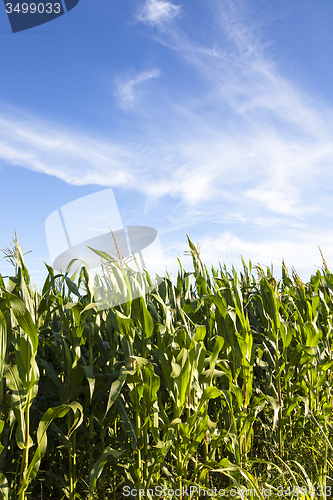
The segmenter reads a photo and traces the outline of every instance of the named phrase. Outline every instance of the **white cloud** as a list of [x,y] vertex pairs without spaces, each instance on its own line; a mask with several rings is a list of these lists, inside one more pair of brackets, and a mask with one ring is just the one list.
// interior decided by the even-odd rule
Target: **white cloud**
[[181,8],[179,5],[175,5],[168,1],[158,0],[146,0],[146,1],[141,10],[136,17],[138,21],[142,22],[151,26],[161,26],[179,15]]
[[153,78],[157,78],[161,76],[161,71],[158,69],[154,69],[147,71],[139,72],[134,75],[130,77],[118,77],[116,80],[116,84],[117,88],[116,97],[118,98],[120,106],[125,109],[132,109],[136,106],[137,101],[140,96],[138,88],[138,85],[144,82]]
[[[195,71],[198,80],[189,83],[187,100],[172,88],[163,89],[163,97],[151,93],[145,103],[146,114],[137,128],[131,125],[116,138],[90,137],[84,132],[69,130],[65,133],[61,127],[36,120],[32,117],[19,119],[7,114],[0,119],[0,158],[10,163],[55,176],[73,184],[94,184],[129,187],[145,194],[157,214],[167,218],[172,228],[188,227],[203,221],[218,224],[237,224],[244,228],[251,222],[264,233],[274,226],[276,232],[255,242],[229,233],[203,244],[216,249],[221,244],[242,254],[244,249],[262,259],[296,255],[304,262],[313,262],[320,240],[327,241],[320,234],[309,230],[314,225],[331,228],[331,193],[333,153],[333,117],[332,106],[310,96],[296,83],[287,79],[280,71],[254,23],[241,12],[234,2],[210,1],[214,18],[204,44],[173,25],[159,35],[159,40]],[[140,101],[140,87],[150,79],[160,76],[160,70],[154,69],[117,80],[119,102],[124,109],[133,109]],[[168,2],[148,1],[139,15],[142,22],[158,24],[175,17],[181,10]],[[200,82],[200,97],[192,90]],[[284,239],[277,237],[279,230]],[[288,240],[284,237],[288,229]]]
[[[206,217],[216,222],[241,221],[261,218],[263,210],[268,218],[285,216],[293,226],[296,218],[302,223],[309,214],[324,212],[330,197],[329,193],[319,198],[311,196],[311,191],[320,187],[321,177],[330,180],[333,157],[333,127],[332,110],[329,106],[316,102],[281,74],[252,28],[250,21],[245,26],[240,12],[229,2],[210,2],[215,6],[213,23],[206,45],[199,44],[178,28],[170,29],[158,38],[195,69],[198,76],[206,82],[206,91],[196,101],[190,86],[187,100],[178,101],[177,94],[171,89],[170,99],[157,98],[152,90],[145,102],[145,114],[138,129],[131,125],[111,141],[105,137],[90,137],[78,130],[67,130],[32,117],[14,118],[12,113],[3,114],[0,120],[0,158],[10,163],[53,175],[73,184],[99,184],[103,186],[123,186],[137,189],[155,202],[163,196],[173,197],[178,220],[201,220]],[[151,69],[117,79],[117,96],[123,109],[135,109],[140,102],[142,88],[150,79],[160,77],[160,69]]]
[[282,235],[279,237],[270,238],[254,241],[248,238],[237,236],[228,231],[223,231],[221,235],[205,237],[200,240],[200,254],[201,258],[209,268],[210,263],[217,267],[219,262],[223,265],[225,263],[228,269],[233,265],[238,269],[242,268],[241,255],[247,264],[250,259],[253,266],[258,265],[265,267],[273,264],[275,276],[281,276],[282,259],[290,271],[294,267],[303,279],[309,280],[310,273],[315,274],[316,270],[322,266],[322,258],[318,246],[320,247],[326,260],[331,263],[333,259],[333,235],[326,232],[312,230],[307,232],[302,232],[296,241],[290,238],[290,235]]
[[[135,170],[135,154],[123,148],[118,144],[112,144],[104,139],[98,139],[76,131],[64,129],[43,121],[39,121],[32,116],[24,119],[14,118],[12,112],[10,116],[3,114],[0,120],[0,159],[10,164],[25,167],[37,172],[55,176],[70,184],[77,185],[96,184],[105,185],[112,180],[113,186],[130,184]],[[124,164],[128,166],[127,170],[122,169]]]

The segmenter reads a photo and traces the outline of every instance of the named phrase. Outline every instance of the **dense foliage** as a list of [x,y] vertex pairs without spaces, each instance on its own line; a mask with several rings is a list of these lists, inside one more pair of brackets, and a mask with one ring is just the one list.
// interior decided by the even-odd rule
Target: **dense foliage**
[[[281,280],[277,280],[270,269],[255,267],[256,277],[245,263],[240,274],[222,267],[208,271],[192,242],[188,240],[194,266],[194,273],[186,273],[181,264],[175,284],[168,275],[144,297],[102,311],[93,301],[91,276],[84,267],[77,273],[58,275],[48,266],[48,275],[41,293],[32,288],[21,250],[16,241],[11,256],[16,272],[6,281],[0,276],[0,499],[92,499],[123,498],[125,486],[142,491],[141,498],[157,486],[181,490],[178,498],[187,496],[186,490],[192,484],[193,497],[198,497],[195,487],[202,487],[201,496],[209,489],[223,489],[226,498],[233,488],[233,498],[330,498],[332,463],[332,348],[333,276],[325,264],[305,285],[293,270],[291,278],[283,264]],[[127,281],[120,279],[114,285],[122,293]],[[124,262],[115,262],[111,264],[122,271]]]

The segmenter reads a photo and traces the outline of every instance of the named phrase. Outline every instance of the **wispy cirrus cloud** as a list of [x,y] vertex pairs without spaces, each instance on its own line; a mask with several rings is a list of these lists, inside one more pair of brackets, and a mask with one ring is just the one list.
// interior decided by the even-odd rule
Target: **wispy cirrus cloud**
[[[135,187],[156,203],[163,195],[174,199],[175,213],[179,216],[177,205],[181,205],[183,220],[202,220],[207,217],[216,221],[260,219],[263,210],[268,211],[268,217],[288,217],[291,225],[309,215],[324,212],[331,194],[323,192],[320,199],[310,196],[310,191],[320,185],[320,175],[329,180],[332,176],[330,166],[333,160],[333,128],[332,109],[326,104],[315,101],[296,85],[282,75],[259,37],[249,17],[245,25],[242,9],[231,2],[218,2],[210,1],[213,23],[205,45],[192,38],[177,24],[157,36],[158,41],[164,44],[196,72],[198,81],[203,81],[205,86],[199,100],[188,85],[188,99],[180,99],[172,88],[164,89],[163,99],[157,96],[153,88],[145,100],[145,115],[142,119],[140,129],[130,126],[118,137],[111,141],[102,136],[97,139],[74,129],[63,132],[62,128],[30,117],[22,119],[5,116],[0,120],[0,158],[11,163],[53,175],[73,184],[98,184],[109,186]],[[148,81],[161,75],[159,68],[117,78],[117,96],[121,107],[126,110],[134,109],[140,99],[140,90]]]
[[[332,140],[333,122],[332,107],[309,95],[296,83],[283,76],[258,32],[255,22],[244,13],[241,2],[218,1],[208,2],[214,15],[215,26],[208,35],[206,45],[201,44],[187,35],[185,30],[176,27],[160,34],[157,39],[193,67],[207,85],[207,91],[201,108],[192,112],[199,128],[203,122],[212,126],[211,146],[201,169],[202,176],[205,180],[208,164],[209,180],[202,188],[209,188],[212,204],[224,185],[233,185],[233,194],[246,200],[250,207],[256,206],[273,212],[297,217],[322,210],[317,200],[310,199],[307,189],[309,185],[318,181],[318,172],[329,176],[329,165],[333,159],[333,144]],[[193,182],[197,181],[195,161],[192,165]],[[218,158],[213,155],[218,150],[227,152]],[[223,120],[217,121],[217,112],[223,116]],[[192,200],[197,198],[189,186],[188,191],[193,193]],[[231,172],[231,177],[225,180],[225,174]],[[247,179],[248,189],[241,184]],[[188,202],[185,189],[182,194]],[[201,145],[206,144],[206,140],[202,138]],[[196,146],[200,151],[200,139]],[[196,158],[202,158],[199,152]]]
[[[243,11],[243,2],[207,1],[210,12],[209,29],[196,38],[176,20],[165,29],[154,31],[154,39],[165,46],[183,65],[184,71],[191,67],[191,77],[200,89],[200,97],[188,80],[186,98],[171,87],[164,87],[163,97],[152,90],[145,101],[145,113],[138,127],[131,125],[111,141],[107,137],[92,138],[77,130],[69,130],[65,135],[60,127],[32,119],[21,120],[4,115],[0,122],[0,158],[10,163],[59,177],[69,183],[127,187],[142,192],[152,207],[169,222],[169,228],[188,228],[192,225],[211,223],[220,225],[220,234],[215,237],[202,237],[205,246],[224,252],[228,248],[240,253],[243,249],[262,258],[268,255],[297,257],[302,252],[302,261],[311,260],[318,245],[330,242],[326,229],[331,223],[330,207],[333,201],[330,186],[333,181],[331,166],[333,162],[333,106],[310,96],[299,83],[289,79],[282,73],[252,16]],[[117,95],[120,106],[125,110],[133,109],[140,100],[140,87],[151,79],[160,76],[160,70],[153,69],[117,79]],[[179,15],[180,6],[156,0],[146,2],[137,17],[143,24],[158,28]],[[256,244],[253,236],[241,237],[221,229],[227,223],[241,231],[250,224],[259,231]],[[261,247],[268,250],[264,256]]]
[[175,5],[170,1],[158,0],[147,0],[136,15],[137,20],[151,26],[161,26],[166,23],[173,19],[179,15],[181,10],[181,6]]
[[141,95],[140,90],[141,84],[151,79],[157,78],[161,76],[161,71],[158,69],[153,69],[144,71],[133,74],[130,76],[118,76],[116,79],[116,88],[117,86],[116,94],[119,104],[124,110],[132,109],[136,106],[137,102]]
[[[110,144],[104,139],[93,138],[81,132],[65,129],[32,116],[22,118],[12,110],[10,114],[2,111],[0,119],[0,160],[12,165],[24,167],[34,171],[54,176],[70,184],[76,185],[97,184],[104,185],[106,175],[115,178],[112,182],[116,185],[123,185],[127,182],[131,183],[132,176],[135,169],[135,155],[118,144]],[[129,165],[126,171],[122,168],[124,164]]]

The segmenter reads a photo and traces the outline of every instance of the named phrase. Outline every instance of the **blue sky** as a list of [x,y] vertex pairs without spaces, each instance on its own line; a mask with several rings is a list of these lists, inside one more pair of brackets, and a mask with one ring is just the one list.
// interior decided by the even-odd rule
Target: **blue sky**
[[[45,234],[45,219],[63,204],[112,186],[124,225],[148,225],[157,229],[168,269],[176,269],[178,255],[186,267],[190,268],[190,259],[184,256],[187,232],[195,243],[200,243],[202,257],[207,263],[220,261],[238,267],[241,255],[263,265],[274,263],[276,275],[280,274],[282,257],[289,267],[295,266],[305,281],[321,264],[320,245],[329,267],[333,268],[332,193],[333,140],[333,34],[332,29],[333,3],[328,0],[315,4],[308,0],[231,1],[215,0],[81,0],[72,11],[51,22],[24,32],[12,34],[4,7],[0,9],[1,76],[0,81],[0,248],[8,247],[16,229],[22,247],[32,252],[26,258],[33,280],[40,286],[45,275],[43,261],[50,262]],[[11,270],[4,260],[0,260],[0,273],[5,274]]]

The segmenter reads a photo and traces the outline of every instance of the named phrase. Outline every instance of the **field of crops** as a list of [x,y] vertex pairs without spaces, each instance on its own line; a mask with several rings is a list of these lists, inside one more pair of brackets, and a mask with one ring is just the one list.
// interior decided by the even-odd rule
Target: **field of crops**
[[[332,353],[333,276],[325,264],[305,285],[293,270],[290,276],[283,265],[281,279],[274,278],[271,270],[244,264],[242,273],[222,267],[208,271],[193,243],[188,240],[195,273],[186,273],[180,262],[178,276],[174,283],[168,275],[144,297],[101,310],[93,301],[91,276],[84,267],[78,274],[56,275],[50,267],[42,292],[32,289],[21,249],[15,242],[12,254],[6,251],[16,270],[8,281],[0,277],[0,497],[7,500],[162,498],[173,492],[179,500],[191,497],[262,499],[322,499],[331,498],[333,466],[332,459],[333,358]],[[128,282],[119,275],[116,286],[122,294]],[[122,261],[112,265],[121,269]]]

